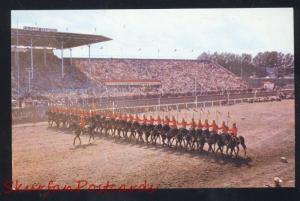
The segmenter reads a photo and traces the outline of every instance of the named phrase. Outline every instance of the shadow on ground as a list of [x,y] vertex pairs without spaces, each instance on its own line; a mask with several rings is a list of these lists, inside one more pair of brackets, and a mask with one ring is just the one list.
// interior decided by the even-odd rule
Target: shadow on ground
[[[127,139],[117,137],[119,136],[113,137],[110,135],[106,136],[96,133],[95,136],[96,138],[106,140],[115,143],[123,145],[146,149],[161,151],[180,156],[182,155],[193,158],[198,158],[209,162],[216,163],[222,165],[230,163],[235,165],[237,167],[245,166],[252,167],[253,165],[251,164],[252,160],[250,157],[233,156],[229,156],[225,154],[217,153],[213,152],[209,152],[206,150],[201,151],[197,150],[189,150],[182,148],[174,146],[170,147],[166,145],[149,143],[144,142],[130,141]],[[51,127],[46,128],[50,130],[65,134],[74,135],[72,131],[67,128],[59,128]],[[97,146],[97,144],[93,143],[86,144],[76,145],[69,150],[84,149],[91,146]],[[85,133],[84,137],[88,137]]]

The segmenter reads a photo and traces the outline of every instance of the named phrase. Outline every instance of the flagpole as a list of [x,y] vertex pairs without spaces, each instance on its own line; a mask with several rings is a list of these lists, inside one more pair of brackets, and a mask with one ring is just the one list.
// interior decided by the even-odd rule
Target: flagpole
[[178,119],[178,105],[176,105],[177,113],[177,121]]
[[209,109],[207,115],[207,120],[209,120],[209,113],[210,115]]
[[230,126],[228,125],[229,121],[229,112],[228,110],[227,121],[227,126]]
[[202,117],[202,107],[200,110],[200,121]]

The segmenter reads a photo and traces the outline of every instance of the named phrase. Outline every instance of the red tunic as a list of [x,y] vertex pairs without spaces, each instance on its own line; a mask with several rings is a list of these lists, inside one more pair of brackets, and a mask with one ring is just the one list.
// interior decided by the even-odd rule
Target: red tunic
[[238,128],[234,127],[230,129],[231,133],[234,137],[237,137],[237,129]]
[[187,124],[187,122],[183,121],[182,120],[181,124],[183,128],[186,128]]
[[223,125],[218,129],[222,130],[223,133],[227,133],[228,129],[229,128],[225,125]]
[[209,129],[209,124],[207,123],[205,123],[203,127],[206,129]]
[[212,128],[212,132],[213,131],[217,132],[218,128],[218,126],[214,123],[211,124],[213,125],[208,126]]
[[175,119],[171,121],[172,125],[173,128],[177,128],[177,121]]
[[167,125],[169,125],[170,121],[168,118],[164,120],[164,124]]
[[154,118],[150,118],[150,119],[149,123],[153,125],[154,123]]
[[195,121],[192,121],[191,124],[191,128],[195,129],[197,126]]

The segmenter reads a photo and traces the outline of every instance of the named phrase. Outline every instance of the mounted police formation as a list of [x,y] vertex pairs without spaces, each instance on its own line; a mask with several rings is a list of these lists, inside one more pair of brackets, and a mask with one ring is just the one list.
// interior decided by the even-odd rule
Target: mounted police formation
[[219,128],[214,119],[210,125],[207,119],[203,123],[199,119],[197,123],[194,118],[188,123],[183,118],[181,122],[177,121],[173,115],[171,120],[167,115],[163,119],[158,115],[156,120],[152,115],[148,119],[144,114],[142,119],[137,115],[116,113],[109,111],[93,111],[95,110],[85,111],[80,109],[60,108],[50,108],[47,112],[49,127],[63,128],[67,128],[73,131],[75,135],[73,143],[75,145],[77,139],[81,142],[80,135],[85,134],[89,135],[89,144],[91,139],[95,140],[94,136],[96,133],[101,136],[110,136],[116,138],[122,138],[128,141],[156,144],[160,144],[164,146],[179,148],[189,150],[203,151],[206,143],[208,146],[208,152],[219,152],[224,153],[224,148],[226,148],[226,154],[232,156],[234,153],[237,158],[239,151],[239,146],[241,145],[244,151],[244,155],[246,156],[246,148],[244,136],[237,135],[238,130],[235,122],[230,129],[224,122],[224,120]]

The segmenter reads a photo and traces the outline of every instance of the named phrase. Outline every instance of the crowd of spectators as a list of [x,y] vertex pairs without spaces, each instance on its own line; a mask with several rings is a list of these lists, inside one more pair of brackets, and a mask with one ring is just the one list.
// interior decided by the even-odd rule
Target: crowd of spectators
[[30,81],[30,92],[29,90],[29,74],[28,69],[31,69],[31,59],[30,52],[19,52],[17,58],[14,52],[12,52],[11,57],[11,65],[12,93],[12,97],[17,96],[18,92],[18,67],[17,63],[19,63],[19,93],[22,97],[27,93],[31,92],[33,94],[40,94],[46,91],[57,90],[73,89],[84,88],[92,86],[92,84],[86,76],[78,69],[73,67],[65,62],[64,65],[64,77],[62,77],[61,70],[61,60],[52,53],[46,52],[41,51],[43,50],[33,50],[33,77]]
[[[43,97],[41,98],[36,98],[36,104],[63,104],[67,103],[76,104],[90,98],[104,98],[108,99],[117,97],[122,98],[139,98],[156,97],[181,96],[198,95],[203,95],[211,93],[222,93],[247,90],[247,84],[241,79],[222,67],[208,61],[194,60],[150,59],[93,59],[89,60],[85,58],[73,58],[71,64],[70,59],[64,59],[64,77],[61,76],[61,59],[57,57],[52,53],[35,50],[33,59],[34,63],[34,74],[31,80],[31,92],[28,91],[29,83],[27,70],[31,65],[30,52],[19,53],[18,58],[20,80],[19,78],[20,94],[24,100],[29,97]],[[151,86],[147,85],[108,86],[105,82],[113,80],[156,80],[160,82],[160,85]],[[17,77],[17,64],[14,52],[12,54],[12,94],[14,100],[18,92]]]
[[[89,78],[96,81],[99,86],[105,86],[105,81],[116,80],[159,80],[162,85],[158,88],[153,87],[152,91],[148,91],[149,94],[158,93],[164,94],[167,93],[186,93],[194,91],[211,91],[240,90],[247,89],[247,85],[243,80],[221,67],[213,63],[196,60],[175,60],[167,59],[163,60],[151,59],[91,59],[91,62],[87,59],[73,59],[73,64],[81,70]],[[102,95],[105,96],[105,95],[109,96],[113,94],[124,93],[124,87],[116,86],[114,87],[110,87],[110,90],[104,90]],[[142,94],[146,92],[143,87],[127,87],[127,93]]]

